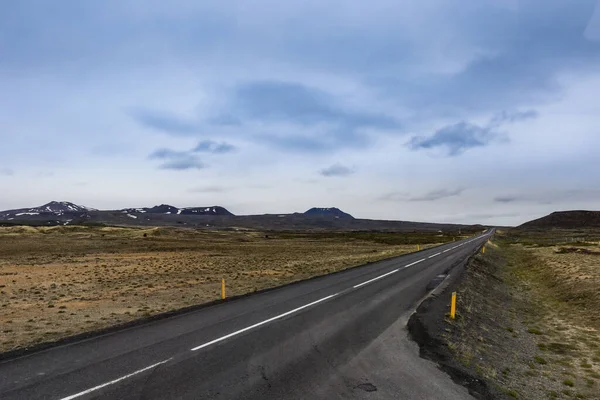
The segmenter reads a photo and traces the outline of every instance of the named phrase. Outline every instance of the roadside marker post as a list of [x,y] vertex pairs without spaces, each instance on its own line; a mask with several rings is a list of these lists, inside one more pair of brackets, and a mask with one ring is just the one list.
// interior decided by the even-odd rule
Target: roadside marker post
[[222,279],[221,286],[221,298],[224,300],[226,297],[225,285],[225,281],[226,280]]
[[420,246],[421,245],[417,244],[417,251],[418,251],[422,250],[420,248]]
[[483,254],[485,254],[486,246],[483,246],[482,251]]
[[451,306],[450,315],[451,319],[455,319],[456,307],[456,292],[454,292],[452,293]]

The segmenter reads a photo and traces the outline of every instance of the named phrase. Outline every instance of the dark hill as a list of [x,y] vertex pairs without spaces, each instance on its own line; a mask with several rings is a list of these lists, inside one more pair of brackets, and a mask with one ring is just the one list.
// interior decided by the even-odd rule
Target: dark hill
[[329,217],[344,218],[354,218],[353,216],[344,212],[339,209],[334,207],[328,208],[318,208],[314,207],[304,212],[304,215],[311,216]]
[[600,228],[600,211],[590,211],[579,210],[575,211],[569,211],[555,212],[547,216],[525,223],[518,227],[520,229],[537,229],[558,228],[567,229],[590,228]]

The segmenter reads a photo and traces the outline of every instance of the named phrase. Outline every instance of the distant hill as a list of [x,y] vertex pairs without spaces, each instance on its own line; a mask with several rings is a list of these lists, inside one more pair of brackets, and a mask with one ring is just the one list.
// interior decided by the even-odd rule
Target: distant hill
[[132,214],[139,213],[164,214],[185,215],[209,215],[213,216],[217,215],[226,216],[233,216],[233,214],[223,207],[219,206],[201,207],[195,207],[179,208],[166,204],[163,204],[149,208],[128,208],[120,210],[119,211]]
[[39,207],[16,209],[12,210],[0,211],[0,220],[31,219],[44,219],[56,217],[63,217],[65,218],[85,215],[87,212],[96,210],[87,207],[74,204],[74,203],[62,201],[52,201]]
[[318,208],[314,207],[304,212],[304,215],[311,216],[329,217],[342,218],[354,218],[353,216],[344,212],[339,209],[334,207],[328,208]]
[[600,228],[600,211],[590,211],[579,210],[575,211],[569,211],[555,212],[547,216],[525,223],[518,227],[518,229],[538,229],[559,228],[566,229],[589,228]]

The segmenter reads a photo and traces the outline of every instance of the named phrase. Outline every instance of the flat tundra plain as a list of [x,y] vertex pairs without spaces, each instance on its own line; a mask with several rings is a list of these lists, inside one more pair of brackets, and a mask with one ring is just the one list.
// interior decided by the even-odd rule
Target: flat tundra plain
[[135,319],[220,299],[221,279],[226,279],[227,296],[239,295],[415,251],[419,243],[422,249],[455,239],[452,234],[426,233],[266,233],[249,231],[215,232],[168,228],[151,228],[145,229],[106,227],[63,226],[59,227],[0,227],[0,353],[128,322]]

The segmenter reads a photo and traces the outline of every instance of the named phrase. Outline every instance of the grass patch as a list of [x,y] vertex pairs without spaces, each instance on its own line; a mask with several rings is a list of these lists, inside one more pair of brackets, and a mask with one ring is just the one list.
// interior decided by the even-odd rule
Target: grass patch
[[546,348],[547,350],[556,354],[563,355],[572,354],[576,352],[577,351],[577,347],[573,345],[565,343],[561,343],[553,342],[548,344],[547,344]]
[[535,356],[534,359],[536,363],[543,365],[548,364],[548,361],[545,359],[539,356]]

